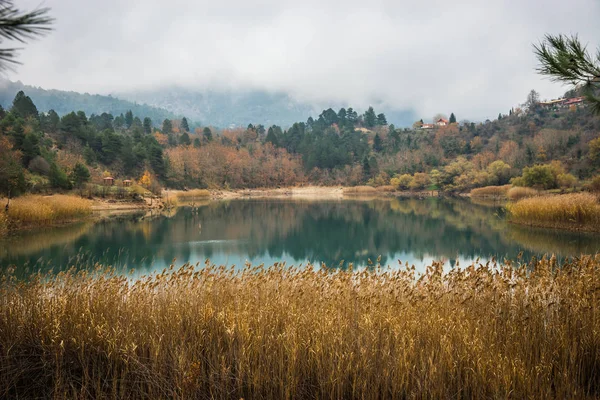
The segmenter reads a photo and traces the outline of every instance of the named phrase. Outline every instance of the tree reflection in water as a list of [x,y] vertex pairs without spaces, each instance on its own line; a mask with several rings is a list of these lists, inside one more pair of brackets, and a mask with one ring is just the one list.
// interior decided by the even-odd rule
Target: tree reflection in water
[[401,199],[321,201],[275,200],[270,199],[219,201],[196,207],[183,207],[172,213],[151,218],[132,217],[105,221],[92,225],[55,229],[25,235],[1,243],[1,265],[25,265],[56,269],[76,265],[90,266],[96,262],[146,271],[167,266],[175,259],[177,264],[203,262],[209,257],[215,264],[242,265],[247,260],[255,264],[286,261],[288,265],[311,262],[337,267],[341,261],[363,267],[381,256],[381,265],[397,265],[397,259],[419,266],[432,259],[445,260],[452,266],[458,261],[464,264],[478,258],[496,257],[514,259],[522,249],[527,257],[551,253],[563,256],[597,252],[600,239],[599,235],[534,230],[506,224],[501,206],[476,204],[464,199],[431,199]]

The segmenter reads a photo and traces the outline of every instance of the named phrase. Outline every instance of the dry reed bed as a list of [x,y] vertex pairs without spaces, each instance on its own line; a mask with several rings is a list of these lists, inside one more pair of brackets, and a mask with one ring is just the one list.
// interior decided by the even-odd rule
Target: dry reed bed
[[472,189],[470,193],[471,197],[483,197],[504,198],[507,196],[507,192],[511,189],[512,185],[505,185],[501,186],[489,186],[478,188]]
[[89,215],[92,211],[92,202],[77,196],[65,195],[42,196],[38,195],[29,195],[20,197],[11,200],[8,212],[8,218],[21,224],[28,225],[44,225],[68,221]]
[[370,186],[355,186],[353,187],[347,187],[343,188],[343,194],[346,195],[351,195],[370,194],[376,194],[378,190],[374,187]]
[[177,199],[181,201],[190,200],[201,198],[207,198],[211,196],[210,191],[205,189],[192,189],[194,190],[182,191],[178,191],[176,194]]
[[600,231],[600,203],[595,195],[588,193],[574,193],[576,194],[554,195],[542,196],[527,198],[518,201],[507,205],[510,221],[516,223],[527,225],[551,228],[584,230],[589,231]]
[[533,197],[539,195],[540,193],[539,191],[532,188],[524,187],[513,187],[508,190],[507,195],[508,199],[512,201],[517,201],[524,198]]
[[0,286],[0,398],[50,397],[63,398],[317,398],[407,399],[412,398],[593,398],[600,395],[600,319],[598,301],[600,294],[600,255],[581,257],[559,267],[554,258],[531,263],[528,267],[512,265],[477,265],[443,274],[441,265],[435,264],[419,279],[411,267],[397,271],[355,272],[287,268],[283,266],[248,268],[240,272],[208,265],[200,270],[188,265],[136,281],[117,275],[80,272],[36,277],[24,284],[8,273]]

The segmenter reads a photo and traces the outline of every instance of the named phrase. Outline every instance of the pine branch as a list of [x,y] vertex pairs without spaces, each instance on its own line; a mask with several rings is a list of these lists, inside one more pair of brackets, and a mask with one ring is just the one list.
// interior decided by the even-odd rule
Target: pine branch
[[15,8],[11,0],[0,0],[0,37],[5,39],[18,41],[23,43],[38,36],[42,36],[52,30],[51,25],[54,19],[48,16],[49,8],[41,8],[28,12],[22,12]]
[[[51,24],[53,23],[54,19],[48,16],[49,8],[41,8],[28,12],[23,12],[15,7],[12,0],[0,0],[0,43],[4,40],[16,41],[23,44],[40,36],[43,36],[52,30]],[[10,64],[20,64],[16,59],[19,48],[0,48],[0,71],[10,69]]]
[[594,113],[600,114],[600,98],[597,93],[600,88],[600,47],[594,57],[588,53],[587,48],[581,43],[576,35],[569,37],[561,35],[556,36],[550,35],[546,35],[544,41],[537,45],[533,44],[534,52],[538,59],[540,65],[536,70],[541,74],[550,77],[551,80],[563,83],[569,83],[575,86],[583,86],[586,100],[590,105]]

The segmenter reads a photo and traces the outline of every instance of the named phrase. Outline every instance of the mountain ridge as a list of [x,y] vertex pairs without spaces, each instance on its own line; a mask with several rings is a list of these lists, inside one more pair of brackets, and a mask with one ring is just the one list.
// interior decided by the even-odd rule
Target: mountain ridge
[[165,118],[172,119],[180,118],[178,114],[156,107],[145,104],[140,104],[114,97],[110,95],[105,95],[84,93],[54,89],[46,89],[25,84],[20,81],[15,82],[0,78],[0,103],[5,109],[9,109],[16,94],[20,91],[24,91],[33,101],[40,111],[46,112],[52,109],[61,116],[76,110],[84,111],[88,115],[94,114],[109,113],[115,116],[123,114],[130,110],[137,116],[141,118],[148,117],[152,119],[154,125],[159,126]]
[[[208,125],[220,128],[237,127],[245,127],[249,124],[276,125],[286,128],[298,121],[305,121],[310,117],[316,118],[323,110],[329,108],[338,109],[348,105],[337,102],[330,102],[325,105],[298,100],[284,92],[271,92],[263,90],[212,90],[196,90],[173,86],[151,90],[137,90],[126,92],[116,92],[105,95],[55,89],[46,89],[0,78],[0,103],[5,109],[9,109],[16,94],[21,90],[31,97],[40,110],[45,112],[52,109],[62,116],[74,110],[82,110],[88,115],[106,112],[116,116],[132,110],[133,114],[141,118],[150,117],[155,126],[161,126],[164,119],[178,119],[184,116],[189,120],[191,125]],[[401,127],[410,126],[416,118],[413,111],[391,109],[380,104],[373,104],[377,111],[385,113],[389,122]]]

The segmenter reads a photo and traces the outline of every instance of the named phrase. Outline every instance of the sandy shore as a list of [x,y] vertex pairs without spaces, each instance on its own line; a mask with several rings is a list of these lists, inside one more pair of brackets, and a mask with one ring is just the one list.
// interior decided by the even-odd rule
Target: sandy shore
[[92,207],[92,211],[124,211],[145,210],[150,209],[159,208],[162,203],[161,199],[153,199],[152,201],[149,199],[144,199],[144,201],[136,202],[129,200],[114,200],[110,199],[106,200],[98,199],[94,199]]
[[344,198],[343,187],[329,187],[307,186],[305,187],[279,188],[273,189],[251,189],[229,190],[215,190],[211,191],[212,198],[217,199],[254,198],[286,198],[309,199],[340,199]]
[[260,198],[279,198],[317,200],[340,199],[352,199],[392,197],[414,197],[418,198],[435,196],[439,193],[430,191],[414,192],[409,191],[387,192],[374,190],[365,192],[351,192],[352,188],[345,188],[340,186],[332,187],[306,186],[304,187],[278,188],[276,189],[251,189],[229,190],[211,190],[211,195],[212,199]]

